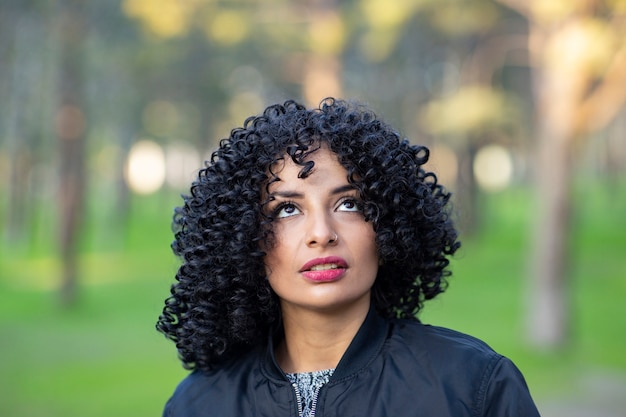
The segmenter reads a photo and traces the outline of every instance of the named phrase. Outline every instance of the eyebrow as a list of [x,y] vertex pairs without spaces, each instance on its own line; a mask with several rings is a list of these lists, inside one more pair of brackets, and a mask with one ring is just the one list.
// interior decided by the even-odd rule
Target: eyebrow
[[[305,197],[303,193],[297,191],[293,191],[287,190],[289,191],[277,191],[271,194],[272,197],[280,197],[288,199],[299,198]],[[350,184],[346,184],[335,188],[331,190],[331,195],[334,195],[344,193],[344,192],[356,190],[355,187]]]

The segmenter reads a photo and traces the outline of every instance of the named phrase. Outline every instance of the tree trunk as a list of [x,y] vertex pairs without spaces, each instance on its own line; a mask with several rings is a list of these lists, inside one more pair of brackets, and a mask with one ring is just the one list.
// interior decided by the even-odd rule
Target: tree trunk
[[60,75],[60,103],[56,119],[56,130],[60,155],[60,182],[59,199],[60,225],[59,244],[63,268],[62,272],[61,299],[62,303],[67,306],[75,303],[77,296],[78,270],[78,246],[81,222],[83,218],[85,179],[84,145],[85,139],[85,120],[82,95],[82,40],[85,35],[83,4],[81,0],[66,0],[61,2],[60,35],[62,57]]
[[571,215],[570,195],[571,183],[569,138],[555,132],[547,125],[540,134],[540,140],[538,152],[539,158],[536,170],[537,177],[536,192],[535,228],[531,258],[532,264],[530,282],[529,336],[532,344],[541,348],[555,348],[564,344],[568,338],[570,326],[570,315],[568,299],[567,266],[567,246]]
[[479,201],[478,188],[473,170],[473,162],[478,151],[477,138],[469,136],[458,142],[457,151],[459,163],[456,184],[456,189],[454,193],[455,204],[459,213],[459,228],[464,236],[474,236],[481,228],[481,220],[478,207]]
[[[626,43],[614,42],[607,39],[622,39],[623,11],[613,4],[599,9],[593,2],[579,4],[571,8],[571,13],[558,17],[543,13],[548,9],[534,8],[532,2],[521,0],[497,0],[527,17],[529,24],[529,37],[528,48],[534,80],[533,91],[536,105],[535,120],[537,142],[536,189],[537,206],[532,215],[536,225],[532,242],[530,292],[528,320],[530,342],[541,348],[554,348],[566,343],[571,329],[568,280],[568,241],[571,219],[572,158],[574,140],[604,127],[616,115],[626,99]],[[609,45],[611,57],[605,62],[593,55],[597,45],[603,42]],[[604,25],[601,32],[612,36],[603,41],[590,28],[590,23]],[[596,66],[604,65],[601,72]]]
[[[573,142],[576,135],[574,124],[578,104],[583,94],[586,78],[584,71],[568,70],[560,66],[553,67],[545,63],[535,66],[533,85],[536,107],[537,157],[535,169],[536,189],[536,208],[532,215],[536,227],[532,240],[528,322],[530,342],[538,348],[547,349],[558,348],[566,343],[569,335],[571,317],[568,300],[568,238],[570,227],[572,174],[571,155]],[[536,49],[538,62],[543,56],[541,49]]]

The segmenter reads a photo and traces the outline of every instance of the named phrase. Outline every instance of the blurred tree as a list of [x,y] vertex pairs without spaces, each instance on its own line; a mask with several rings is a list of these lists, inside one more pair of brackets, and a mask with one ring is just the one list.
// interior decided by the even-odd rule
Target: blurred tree
[[0,2],[0,94],[3,98],[0,109],[0,152],[5,151],[7,155],[3,169],[8,192],[8,197],[0,209],[6,209],[4,236],[12,242],[26,241],[32,244],[36,238],[38,199],[49,187],[45,173],[48,164],[42,164],[52,148],[45,139],[50,115],[51,94],[45,94],[50,90],[55,74],[53,70],[55,61],[53,38],[50,34],[50,22],[48,17],[53,6],[34,0],[21,2]]
[[360,2],[362,27],[357,44],[365,61],[347,62],[349,66],[364,66],[357,71],[353,69],[355,77],[359,73],[374,73],[378,80],[363,80],[362,74],[353,85],[354,90],[367,86],[368,94],[383,102],[377,105],[389,114],[399,114],[409,136],[444,144],[455,151],[458,168],[437,167],[439,172],[447,168],[456,173],[454,183],[445,184],[454,191],[455,204],[460,214],[459,225],[465,235],[475,233],[480,229],[481,213],[477,208],[479,197],[472,167],[474,156],[480,147],[491,142],[510,143],[521,138],[522,110],[516,96],[498,75],[511,59],[513,51],[520,48],[520,43],[525,41],[523,20],[509,10],[490,0],[417,0],[402,2],[392,8],[384,0],[364,0]]
[[535,106],[537,158],[535,169],[537,193],[536,226],[533,240],[532,271],[528,324],[531,341],[541,347],[550,348],[557,347],[567,342],[571,319],[568,296],[568,238],[571,225],[572,203],[571,190],[574,174],[572,161],[575,144],[593,132],[606,126],[619,111],[626,99],[626,2],[619,0],[498,0],[525,16],[530,23],[528,48],[533,74],[533,87]]
[[94,1],[85,3],[85,15],[89,28],[83,43],[83,53],[82,70],[86,75],[84,81],[84,105],[89,118],[88,143],[88,161],[94,161],[88,168],[89,181],[87,190],[99,196],[104,192],[110,192],[112,196],[97,204],[109,215],[106,239],[117,243],[125,236],[131,201],[129,189],[124,180],[124,167],[126,156],[141,127],[141,113],[148,87],[143,91],[144,81],[147,76],[147,70],[143,64],[145,51],[150,47],[145,45],[137,27],[129,22],[120,9],[119,1]]
[[[21,189],[37,195],[33,173],[60,165],[63,244],[67,276],[72,276],[71,248],[76,248],[85,186],[111,191],[100,184],[116,180],[119,199],[116,208],[108,198],[98,206],[111,211],[110,229],[124,231],[123,220],[132,201],[121,175],[126,153],[135,140],[148,138],[165,146],[186,141],[206,156],[229,130],[269,103],[294,98],[314,104],[327,95],[339,95],[368,101],[411,138],[428,145],[442,143],[454,149],[462,167],[456,171],[455,204],[466,213],[465,232],[479,225],[480,210],[472,211],[478,199],[471,162],[478,147],[491,142],[523,145],[525,113],[529,98],[526,78],[517,86],[507,78],[512,68],[531,53],[532,69],[536,69],[537,117],[547,116],[538,129],[542,137],[553,137],[555,113],[569,113],[570,129],[557,134],[577,138],[605,125],[623,102],[618,49],[625,39],[618,23],[624,11],[623,1],[578,1],[408,0],[392,4],[384,0],[294,0],[219,2],[211,0],[126,0],[85,2],[66,0],[0,1],[0,25],[0,91],[7,100],[0,104],[1,153],[7,153],[15,184],[11,187],[9,224],[17,227],[26,215],[30,197]],[[586,91],[574,118],[568,108],[574,89]],[[60,17],[58,31],[48,37],[41,28]],[[57,143],[45,140],[50,134],[50,120],[56,118]],[[52,93],[52,78],[59,79],[59,94]],[[559,58],[548,58],[552,50],[562,54]],[[85,168],[85,158],[98,163]],[[527,19],[532,25],[529,47]],[[548,194],[540,200],[550,201],[556,195]],[[47,185],[58,178],[47,174]],[[198,167],[186,167],[191,175]],[[551,189],[546,179],[544,193]],[[548,254],[536,244],[539,253]]]
[[84,59],[83,46],[87,25],[83,0],[59,0],[59,24],[61,52],[59,91],[59,103],[56,115],[56,132],[58,140],[60,156],[59,198],[60,228],[59,244],[63,266],[62,277],[61,297],[64,305],[72,305],[76,300],[78,273],[78,238],[84,214],[85,178],[85,145],[87,118],[84,105],[83,86],[84,82],[83,67]]
[[32,14],[27,13],[18,4],[3,5],[0,15],[0,35],[5,41],[3,42],[1,73],[3,98],[9,104],[5,110],[8,114],[1,122],[5,140],[7,153],[8,194],[5,223],[7,226],[4,232],[7,239],[14,241],[26,234],[25,225],[29,216],[30,207],[27,200],[29,185],[29,174],[32,167],[32,156],[28,132],[31,123],[26,123],[28,114],[22,110],[26,108],[30,93],[29,83],[24,81],[25,75],[24,70],[32,66],[32,56],[27,53],[28,47],[32,40],[31,34],[36,33],[36,28],[39,22]]

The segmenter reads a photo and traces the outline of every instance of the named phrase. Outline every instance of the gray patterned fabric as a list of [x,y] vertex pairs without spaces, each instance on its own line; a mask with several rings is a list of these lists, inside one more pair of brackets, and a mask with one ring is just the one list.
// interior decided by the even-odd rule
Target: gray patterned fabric
[[299,392],[302,409],[301,417],[313,417],[313,403],[320,387],[328,382],[334,371],[334,369],[327,369],[318,371],[298,373],[292,373],[286,374],[287,377],[292,384],[296,384],[298,392]]

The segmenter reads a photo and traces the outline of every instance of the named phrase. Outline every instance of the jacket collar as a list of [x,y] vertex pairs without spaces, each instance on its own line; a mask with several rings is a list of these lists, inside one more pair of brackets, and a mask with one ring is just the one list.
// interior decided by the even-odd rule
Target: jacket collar
[[[390,324],[388,320],[386,320],[377,313],[373,307],[371,307],[363,323],[338,364],[331,378],[331,381],[341,379],[349,376],[359,371],[368,365],[380,351],[387,337]],[[274,353],[275,347],[275,343],[285,336],[281,330],[270,337],[264,363],[264,367],[269,373],[273,377],[277,379],[285,379],[285,374],[279,366]]]

